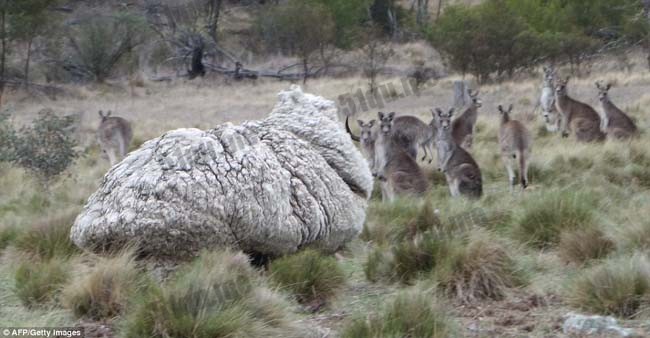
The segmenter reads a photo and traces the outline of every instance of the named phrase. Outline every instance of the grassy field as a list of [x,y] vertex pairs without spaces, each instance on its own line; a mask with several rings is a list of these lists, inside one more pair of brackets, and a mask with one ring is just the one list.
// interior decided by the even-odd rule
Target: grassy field
[[[183,265],[162,284],[159,269],[133,260],[128,251],[113,257],[98,257],[77,251],[66,239],[72,221],[108,169],[108,162],[100,157],[94,138],[98,110],[109,110],[134,122],[135,146],[172,128],[189,127],[208,128],[227,121],[238,122],[262,117],[273,108],[276,93],[290,85],[282,82],[231,83],[209,80],[163,84],[145,82],[133,91],[121,83],[68,88],[69,94],[54,100],[15,92],[6,105],[17,125],[29,121],[43,108],[80,117],[79,141],[84,155],[69,171],[69,175],[53,184],[46,194],[22,169],[0,165],[0,327],[85,325],[90,333],[140,337],[160,329],[168,335],[219,336],[296,336],[393,337],[402,335],[448,337],[560,337],[563,316],[570,311],[612,315],[641,334],[650,334],[650,134],[650,73],[643,69],[628,73],[605,62],[594,64],[591,75],[570,81],[570,94],[599,108],[595,80],[612,81],[611,99],[634,117],[643,133],[636,141],[585,145],[547,133],[534,112],[542,76],[480,87],[482,102],[472,154],[482,169],[485,195],[478,201],[451,199],[443,177],[430,164],[422,164],[433,185],[427,198],[382,204],[377,193],[371,202],[363,234],[334,258],[311,253],[283,259],[265,271],[254,270],[236,253],[204,253],[200,260]],[[497,105],[515,104],[514,117],[524,121],[534,136],[529,190],[509,192],[506,172],[500,161],[497,142],[498,118]],[[430,118],[430,108],[451,106],[453,82],[461,78],[454,76],[438,81],[417,94],[399,98],[401,78],[381,79],[399,89],[387,104],[357,114],[360,119],[375,118],[377,109]],[[305,90],[334,100],[343,94],[353,94],[367,87],[364,78],[317,79],[307,83]],[[306,274],[289,273],[301,266],[315,266]]]

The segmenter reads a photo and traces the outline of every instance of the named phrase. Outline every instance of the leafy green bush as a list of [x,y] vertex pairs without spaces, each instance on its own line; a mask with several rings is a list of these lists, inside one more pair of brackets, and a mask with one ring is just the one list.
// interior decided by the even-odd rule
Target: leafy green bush
[[349,321],[343,330],[341,336],[345,338],[386,337],[422,337],[443,338],[455,336],[455,324],[448,315],[448,310],[439,305],[440,301],[436,299],[435,295],[428,291],[409,290],[399,293],[395,299],[388,302],[380,312],[368,315],[367,313],[359,314]]
[[345,282],[345,276],[334,257],[326,256],[315,250],[308,249],[292,255],[277,259],[270,264],[269,271],[271,281],[282,288],[287,290],[293,294],[300,303],[308,303],[314,301],[326,301],[337,293]]
[[144,290],[145,280],[137,267],[132,252],[127,252],[115,257],[100,258],[88,272],[65,287],[61,297],[63,305],[72,311],[75,316],[89,318],[95,320],[110,319],[122,314],[126,309],[128,304],[138,292]]
[[629,318],[633,318],[641,315],[640,311],[645,311],[645,316],[650,308],[650,262],[647,256],[636,255],[631,257],[627,256],[607,260],[601,264],[583,271],[572,281],[566,296],[572,306],[588,311],[608,315],[614,315]]
[[124,316],[125,320],[121,324],[121,336],[128,337],[264,337],[279,336],[296,337],[305,336],[302,328],[296,325],[289,313],[288,304],[281,297],[265,288],[260,277],[250,265],[247,256],[241,253],[219,252],[203,252],[195,262],[177,271],[168,281],[161,285],[153,285],[141,294]]
[[21,263],[15,273],[15,293],[25,306],[31,307],[53,301],[68,278],[69,272],[69,264],[64,260],[56,259],[46,261],[26,262]]
[[78,252],[78,248],[70,241],[70,230],[76,216],[76,211],[70,211],[53,217],[47,217],[37,220],[27,229],[19,234],[15,241],[16,248],[22,251],[33,255],[43,259],[49,259],[55,257],[68,257]]
[[14,141],[15,157],[14,162],[35,175],[44,186],[65,171],[75,161],[79,154],[75,149],[76,142],[71,135],[74,121],[73,116],[58,117],[51,111],[46,109],[39,112],[39,116],[33,121],[32,125],[21,129]]

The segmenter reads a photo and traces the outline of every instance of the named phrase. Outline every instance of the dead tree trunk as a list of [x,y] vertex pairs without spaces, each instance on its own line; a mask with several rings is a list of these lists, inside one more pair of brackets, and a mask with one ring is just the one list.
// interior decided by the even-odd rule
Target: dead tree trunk
[[466,106],[470,101],[470,99],[468,91],[468,87],[465,81],[454,81],[454,101],[453,108],[460,109]]

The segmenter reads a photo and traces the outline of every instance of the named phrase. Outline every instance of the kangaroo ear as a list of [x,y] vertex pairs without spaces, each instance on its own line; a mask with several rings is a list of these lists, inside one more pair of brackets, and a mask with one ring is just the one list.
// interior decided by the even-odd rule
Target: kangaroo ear
[[548,67],[544,66],[543,65],[543,69],[544,73],[548,73],[549,69]]
[[112,115],[112,111],[108,111],[105,116],[108,117]]
[[376,121],[377,120],[373,119],[371,120],[366,124],[370,127],[373,127]]
[[388,117],[392,120],[394,118],[395,114],[395,112],[390,112],[388,115]]
[[498,105],[498,108],[499,112],[503,113],[504,112],[503,107],[502,105]]
[[472,93],[474,94],[469,94],[474,98],[478,97],[479,93],[479,90],[477,90]]
[[611,87],[611,84],[609,83],[606,85],[606,89],[604,90],[608,91]]
[[379,120],[383,120],[384,116],[384,113],[380,111],[379,113],[378,111],[378,116]]
[[440,108],[436,108],[435,110],[438,116],[442,116],[443,113],[441,109]]
[[595,86],[598,87],[596,88],[600,90],[601,88],[600,84],[597,80],[595,83]]
[[364,121],[360,120],[357,120],[357,125],[358,123],[359,127],[363,127],[364,125]]
[[98,113],[100,117],[104,118],[105,117],[102,110],[98,110],[100,111]]
[[564,81],[565,84],[569,84],[568,83],[570,79],[570,76],[567,76]]
[[510,104],[508,110],[509,113],[511,113],[513,109],[513,104]]
[[450,108],[448,112],[450,118],[451,117],[452,117],[455,110],[455,108],[453,107],[451,108]]

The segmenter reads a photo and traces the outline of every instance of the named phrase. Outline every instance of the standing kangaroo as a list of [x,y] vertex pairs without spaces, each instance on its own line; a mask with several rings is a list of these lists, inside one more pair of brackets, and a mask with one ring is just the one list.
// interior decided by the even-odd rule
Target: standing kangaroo
[[346,130],[350,135],[353,140],[360,143],[362,152],[369,164],[370,168],[374,168],[375,152],[375,141],[377,137],[377,132],[373,128],[375,124],[376,120],[371,120],[367,123],[361,120],[356,120],[360,128],[360,136],[354,135],[349,127],[348,118],[346,118]]
[[122,117],[110,117],[111,113],[109,110],[105,115],[101,110],[99,113],[101,120],[97,133],[97,138],[103,152],[108,156],[111,167],[120,159],[123,158],[126,154],[133,135],[130,123]]
[[562,133],[562,137],[568,137],[571,131],[575,133],[577,140],[581,142],[586,142],[603,141],[606,135],[600,130],[601,124],[601,120],[599,115],[591,106],[573,99],[568,94],[567,87],[569,76],[564,80],[559,80],[556,86],[556,106],[561,115],[561,119],[560,128]]
[[480,198],[482,195],[482,180],[480,168],[470,154],[458,144],[452,135],[451,120],[454,110],[452,107],[447,114],[439,109],[432,111],[435,120],[436,132],[436,144],[438,160],[438,167],[445,175],[452,196],[455,197],[462,195],[472,198]]
[[636,136],[638,133],[638,129],[632,119],[625,113],[618,108],[609,98],[608,93],[611,87],[611,83],[604,86],[597,82],[596,81],[596,86],[599,92],[598,96],[602,106],[603,113],[601,126],[601,130],[608,135],[620,140]]
[[471,149],[473,141],[474,126],[475,126],[477,120],[478,110],[482,105],[481,101],[478,97],[479,91],[473,92],[470,89],[469,94],[471,99],[471,103],[460,116],[455,119],[452,124],[452,135],[457,144],[466,149]]
[[510,119],[510,114],[514,106],[509,106],[508,110],[504,110],[500,104],[497,108],[501,114],[501,120],[499,133],[498,137],[502,159],[507,170],[511,191],[514,187],[515,183],[515,176],[513,160],[518,160],[519,166],[519,173],[522,190],[528,186],[528,170],[529,160],[532,144],[532,138],[528,129],[519,121]]
[[394,112],[386,114],[379,111],[380,128],[375,143],[375,161],[373,170],[373,174],[380,182],[383,201],[392,201],[397,196],[409,195],[414,196],[420,196],[425,194],[428,189],[428,182],[416,161],[399,142],[398,143],[393,135],[394,129]]
[[552,132],[556,132],[559,130],[560,118],[555,103],[554,85],[556,72],[553,68],[547,67],[542,68],[544,72],[543,79],[543,86],[540,101],[540,106],[547,131]]
[[422,149],[424,153],[423,157],[420,159],[423,161],[429,157],[429,163],[431,163],[433,159],[433,147],[434,133],[432,128],[427,124],[415,116],[410,116],[406,115],[394,118],[393,125],[393,137],[399,142],[406,147],[407,152],[413,157],[417,158],[418,147]]

